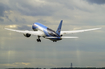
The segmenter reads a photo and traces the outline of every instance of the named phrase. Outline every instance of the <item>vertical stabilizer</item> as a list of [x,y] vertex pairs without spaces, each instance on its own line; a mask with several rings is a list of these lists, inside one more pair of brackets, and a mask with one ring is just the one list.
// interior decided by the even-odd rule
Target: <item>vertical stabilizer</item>
[[56,32],[59,36],[60,35],[62,24],[63,20],[61,20],[61,21]]

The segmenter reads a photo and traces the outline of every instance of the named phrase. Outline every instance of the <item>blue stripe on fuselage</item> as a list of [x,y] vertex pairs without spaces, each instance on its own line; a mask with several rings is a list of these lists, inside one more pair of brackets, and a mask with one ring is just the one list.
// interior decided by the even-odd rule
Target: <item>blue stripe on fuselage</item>
[[49,35],[47,31],[47,28],[49,28],[40,23],[36,22],[37,23],[34,23],[32,27],[34,29],[32,30],[37,29],[38,31],[39,28],[37,27],[41,27],[42,31],[44,32],[46,36],[50,36]]
[[41,24],[36,22],[36,23],[33,24],[32,27],[33,30],[38,30],[38,26],[39,27],[43,28],[43,30],[47,29],[47,27]]
[[35,24],[43,28],[43,29],[47,29],[47,27],[40,23],[36,23],[38,22],[34,23]]
[[33,24],[32,27],[33,30],[40,30],[41,27],[41,29],[45,34],[47,37],[58,37],[56,38],[49,38],[52,40],[61,40],[60,36],[54,31],[51,29],[47,27],[40,23],[37,22]]

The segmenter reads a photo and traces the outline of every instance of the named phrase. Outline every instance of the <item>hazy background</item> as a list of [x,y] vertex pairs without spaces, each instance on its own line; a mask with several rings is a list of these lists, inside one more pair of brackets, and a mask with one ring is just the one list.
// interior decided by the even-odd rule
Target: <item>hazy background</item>
[[[22,67],[47,67],[45,68],[54,67],[69,67],[71,62],[72,64],[73,62],[73,66],[79,66],[84,67],[93,66],[100,67],[105,66],[105,18],[105,0],[0,0],[0,68]],[[37,36],[32,36],[29,38],[24,37],[23,34],[18,33],[6,30],[3,28],[10,28],[22,30],[32,30],[31,25],[35,22],[39,22],[51,28],[52,29],[56,30],[60,20],[63,20],[63,25],[62,30],[76,30],[93,28],[102,27],[102,29],[100,30],[93,31],[75,34],[69,34],[69,36],[76,36],[80,37],[77,39],[64,39],[61,41],[55,42],[53,43],[52,41],[42,38],[41,37],[42,42],[40,43],[36,42]]]

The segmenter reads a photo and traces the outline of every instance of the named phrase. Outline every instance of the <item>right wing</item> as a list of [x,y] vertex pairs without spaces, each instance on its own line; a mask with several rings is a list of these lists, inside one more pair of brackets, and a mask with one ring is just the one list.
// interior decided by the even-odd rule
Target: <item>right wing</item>
[[32,31],[24,30],[26,31],[18,30],[17,30],[5,28],[7,30],[13,31],[25,34],[27,33],[33,35],[41,35],[43,33],[40,31]]
[[68,34],[76,33],[88,31],[97,30],[102,28],[92,28],[94,29],[89,29],[81,30],[69,31],[61,31],[61,35]]

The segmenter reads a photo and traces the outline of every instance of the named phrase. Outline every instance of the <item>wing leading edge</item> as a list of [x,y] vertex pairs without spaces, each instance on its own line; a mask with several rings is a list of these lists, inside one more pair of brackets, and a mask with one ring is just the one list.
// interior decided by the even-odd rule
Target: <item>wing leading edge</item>
[[26,31],[18,30],[17,30],[5,28],[7,30],[13,31],[25,34],[28,33],[32,35],[41,35],[42,32],[40,31],[32,31],[24,30]]

